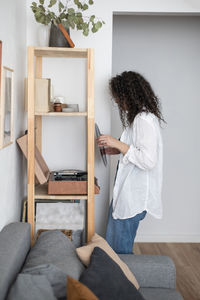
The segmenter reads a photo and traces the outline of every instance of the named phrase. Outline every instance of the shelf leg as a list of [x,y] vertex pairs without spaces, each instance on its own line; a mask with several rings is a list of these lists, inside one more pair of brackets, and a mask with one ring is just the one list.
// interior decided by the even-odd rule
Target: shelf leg
[[28,162],[27,166],[28,182],[28,221],[31,225],[31,245],[35,244],[34,243],[34,228],[35,222],[34,217],[35,219],[34,195],[35,191],[34,192],[35,184],[35,171],[34,173],[35,167],[35,130],[34,103],[34,47],[30,46],[29,48],[28,46]]
[[95,231],[94,212],[94,156],[94,50],[92,49],[88,49],[88,62],[87,85],[87,108],[88,112],[87,123],[87,150],[88,148],[87,155],[87,161],[88,181],[88,190],[87,213],[87,241],[89,241],[93,235]]
[[[35,117],[36,127],[36,145],[40,152],[41,154],[42,152],[42,116],[37,116]],[[36,56],[36,78],[42,78],[42,57]]]

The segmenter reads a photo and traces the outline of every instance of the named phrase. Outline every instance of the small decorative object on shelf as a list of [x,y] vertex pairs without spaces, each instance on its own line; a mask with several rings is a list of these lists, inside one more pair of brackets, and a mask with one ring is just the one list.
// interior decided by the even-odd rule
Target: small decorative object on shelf
[[65,98],[62,96],[55,96],[53,100],[53,108],[54,112],[62,112],[63,107],[67,106],[64,104],[63,103],[63,102]]
[[[85,11],[95,2],[92,0],[80,1],[81,0],[66,1],[65,5],[59,0],[39,0],[39,3],[35,2],[36,1],[32,2],[31,8],[34,14],[36,21],[47,26],[47,25],[52,24],[50,33],[49,46],[54,47],[73,47],[75,46],[71,39],[69,30],[70,28],[74,29],[81,30],[84,36],[88,36],[90,31],[90,30],[94,33],[98,31],[102,26],[105,22],[94,15],[90,16],[85,16],[81,13]],[[58,12],[56,15],[54,5],[58,4]]]
[[54,107],[54,111],[57,112],[62,112],[62,104],[61,103],[57,103],[55,102],[53,106]]
[[74,109],[71,107],[65,107],[67,108],[63,108],[62,111],[65,112],[74,112]]
[[62,111],[65,112],[79,112],[79,105],[77,104],[67,104],[66,106],[68,107],[64,108],[63,109]]

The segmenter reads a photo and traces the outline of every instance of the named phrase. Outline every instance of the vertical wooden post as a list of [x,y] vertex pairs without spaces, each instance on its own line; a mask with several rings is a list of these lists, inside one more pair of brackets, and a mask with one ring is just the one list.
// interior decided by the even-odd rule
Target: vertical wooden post
[[2,74],[2,41],[0,41],[0,150],[2,147],[3,143],[2,134],[3,130],[2,123],[2,114],[3,116],[2,107],[3,92],[2,90],[3,84],[2,77],[3,77]]
[[29,48],[28,46],[28,155],[27,159],[28,165],[27,169],[28,181],[28,221],[31,225],[31,244],[32,246],[34,242],[35,212],[34,200],[35,186],[35,171],[34,173],[35,167],[35,119],[34,112],[35,114],[34,93],[34,73],[35,75],[34,68],[34,47],[30,46]]
[[[36,145],[41,153],[42,151],[42,116],[37,116],[35,117],[36,119]],[[36,78],[42,78],[42,57],[37,56],[36,59]]]
[[87,58],[88,62],[87,85],[87,113],[88,111],[87,120],[87,161],[88,181],[88,189],[87,212],[87,241],[89,241],[94,233],[95,232],[94,215],[94,50],[92,49],[88,49],[88,54]]
[[12,70],[11,77],[12,86],[11,87],[11,130],[10,128],[11,134],[10,141],[13,142],[14,140],[14,70]]
[[3,68],[1,68],[1,86],[0,93],[1,91],[0,98],[0,150],[3,146],[4,136],[4,116],[5,104],[3,100],[4,98],[5,92],[5,88],[4,79],[3,81],[5,69]]

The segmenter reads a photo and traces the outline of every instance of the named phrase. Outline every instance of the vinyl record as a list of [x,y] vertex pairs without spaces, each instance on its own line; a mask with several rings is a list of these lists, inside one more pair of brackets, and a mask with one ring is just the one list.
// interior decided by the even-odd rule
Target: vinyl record
[[[107,159],[104,146],[100,147],[99,146],[101,156],[104,164],[106,167],[107,163]],[[101,134],[101,133],[97,124],[95,122],[95,129],[96,137],[98,138]]]

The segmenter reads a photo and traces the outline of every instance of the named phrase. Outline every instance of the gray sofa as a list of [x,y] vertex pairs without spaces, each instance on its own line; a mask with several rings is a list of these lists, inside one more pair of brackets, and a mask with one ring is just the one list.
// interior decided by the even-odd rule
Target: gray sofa
[[[30,250],[30,227],[28,223],[15,222],[5,226],[0,233],[0,299],[16,300],[35,299],[45,300],[56,299],[66,299],[65,295],[66,287],[66,274],[78,279],[84,268],[76,254],[75,245],[62,233],[58,231],[47,232],[41,234],[34,247]],[[168,256],[146,255],[129,255],[124,254],[119,256],[129,267],[133,272],[138,281],[140,286],[139,290],[146,300],[183,300],[182,296],[176,291],[176,270],[173,262]],[[18,294],[23,291],[23,295],[18,296]],[[32,287],[36,284],[38,289]],[[46,292],[48,296],[42,297]],[[37,294],[37,289],[42,295]]]

